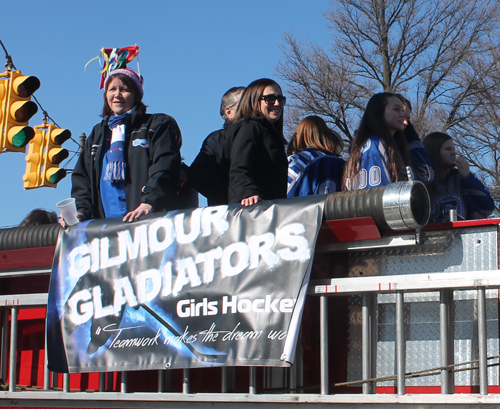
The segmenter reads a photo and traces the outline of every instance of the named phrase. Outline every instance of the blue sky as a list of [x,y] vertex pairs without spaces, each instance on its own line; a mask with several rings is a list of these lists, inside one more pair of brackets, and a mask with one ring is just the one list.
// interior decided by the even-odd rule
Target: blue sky
[[[41,87],[34,95],[59,126],[70,130],[76,141],[82,132],[88,134],[100,119],[99,114],[102,107],[102,92],[99,88],[99,64],[93,61],[84,72],[85,63],[99,54],[100,47],[122,47],[136,44],[140,46],[139,58],[141,73],[144,77],[144,100],[150,113],[163,112],[176,118],[183,135],[182,154],[188,164],[195,158],[205,137],[223,124],[218,112],[222,93],[233,86],[246,85],[257,78],[270,77],[282,84],[286,95],[286,88],[276,73],[275,66],[283,57],[279,49],[284,31],[293,30],[295,36],[328,47],[329,35],[323,14],[330,5],[330,0],[244,1],[209,0],[179,1],[93,1],[46,1],[28,0],[21,2],[7,2],[3,4],[0,37],[11,56],[16,67],[25,75],[35,75],[41,80]],[[24,191],[22,177],[25,171],[25,153],[2,153],[0,157],[0,184],[2,195],[0,202],[0,227],[16,226],[31,209],[39,207],[56,211],[55,203],[70,196],[71,182],[70,175],[55,188],[42,188]],[[42,123],[41,109],[29,122],[32,127]],[[69,140],[63,146],[71,152],[76,151],[77,145]],[[74,158],[67,166],[70,170],[76,162]],[[136,69],[135,60],[130,67]]]

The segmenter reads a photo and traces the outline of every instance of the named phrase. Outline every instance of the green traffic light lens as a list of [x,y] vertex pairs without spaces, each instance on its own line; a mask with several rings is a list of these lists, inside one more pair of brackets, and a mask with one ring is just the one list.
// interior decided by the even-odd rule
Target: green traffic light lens
[[12,137],[12,139],[11,143],[14,147],[19,148],[26,146],[29,142],[34,136],[34,131],[32,128],[28,127],[24,127]]
[[65,169],[58,169],[56,172],[52,173],[49,177],[49,183],[54,184],[56,184],[61,180],[66,177],[67,173]]

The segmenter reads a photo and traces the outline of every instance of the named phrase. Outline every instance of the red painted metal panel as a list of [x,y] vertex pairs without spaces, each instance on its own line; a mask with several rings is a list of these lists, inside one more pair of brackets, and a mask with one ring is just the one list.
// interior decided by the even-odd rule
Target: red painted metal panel
[[44,247],[25,249],[0,251],[0,270],[27,268],[52,266],[53,257],[54,257],[55,246],[50,247]]
[[459,228],[479,226],[486,225],[493,225],[500,224],[500,218],[496,218],[492,219],[485,219],[467,220],[457,221],[455,222],[437,223],[428,224],[428,225],[424,227],[424,230],[441,230],[453,228]]
[[27,309],[23,308],[18,310],[18,320],[40,319],[41,319],[45,320],[46,316],[46,309],[44,308],[29,308]]
[[363,240],[380,239],[381,237],[380,233],[373,219],[369,217],[364,217],[362,218],[358,218],[337,220],[325,221],[322,225],[318,236],[317,243],[329,243],[355,241]]

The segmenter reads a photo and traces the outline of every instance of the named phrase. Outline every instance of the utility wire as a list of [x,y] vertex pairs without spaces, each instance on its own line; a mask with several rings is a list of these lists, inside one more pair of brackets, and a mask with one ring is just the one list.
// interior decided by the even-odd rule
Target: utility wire
[[[5,56],[6,60],[5,67],[8,70],[13,69],[17,70],[12,60],[11,56],[8,52],[1,39],[0,40],[0,44],[5,52]],[[43,108],[41,104],[38,100],[35,95],[31,95],[39,107],[43,114],[44,122],[48,119],[54,123],[57,128],[61,128],[56,122],[53,118],[51,118],[47,111]],[[77,144],[80,150],[82,147],[78,141],[71,136],[70,139]],[[77,155],[73,155],[70,160],[67,161],[68,164]]]
[[3,43],[0,38],[0,43],[5,53],[6,59],[5,67],[8,69],[11,67],[17,70],[12,61],[12,59]]

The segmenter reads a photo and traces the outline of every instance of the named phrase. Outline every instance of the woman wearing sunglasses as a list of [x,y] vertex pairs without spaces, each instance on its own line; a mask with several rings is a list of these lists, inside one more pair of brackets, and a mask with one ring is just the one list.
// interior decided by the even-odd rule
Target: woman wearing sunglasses
[[286,99],[282,94],[280,87],[274,80],[263,78],[253,82],[247,87],[242,96],[232,125],[228,128],[230,157],[231,161],[229,179],[229,203],[239,203],[245,206],[250,206],[262,200],[273,200],[287,197],[287,177],[288,165],[284,147],[285,143],[283,136],[283,113]]

